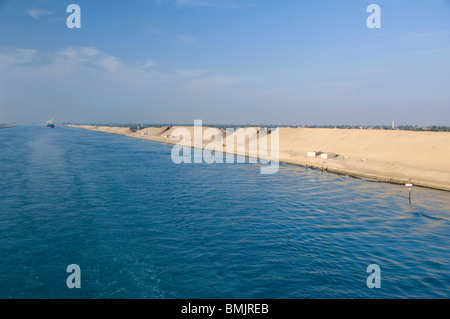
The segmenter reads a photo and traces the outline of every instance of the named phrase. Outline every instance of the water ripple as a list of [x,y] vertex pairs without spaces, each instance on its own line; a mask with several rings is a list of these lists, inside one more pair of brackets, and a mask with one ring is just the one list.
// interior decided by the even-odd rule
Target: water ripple
[[[169,145],[62,127],[50,131],[37,126],[0,130],[1,155],[0,208],[1,298],[450,298],[449,240],[450,228],[450,193],[414,187],[412,205],[403,186],[370,182],[281,163],[278,174],[261,176],[258,165],[248,164],[172,164]],[[82,269],[82,290],[67,290],[65,267],[76,262]],[[367,266],[374,262],[382,268],[382,288],[377,290],[366,288]]]

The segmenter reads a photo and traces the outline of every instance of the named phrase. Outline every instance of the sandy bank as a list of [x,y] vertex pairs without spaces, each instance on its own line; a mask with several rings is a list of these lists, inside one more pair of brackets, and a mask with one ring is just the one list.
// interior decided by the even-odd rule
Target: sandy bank
[[[280,162],[317,168],[336,173],[345,175],[401,184],[411,182],[416,185],[450,191],[450,132],[425,132],[374,130],[360,130],[305,128],[279,128],[279,158]],[[175,144],[179,141],[173,138],[173,132],[179,126],[165,127],[151,127],[131,133],[130,128],[81,125],[69,125],[74,127],[167,143]],[[225,141],[219,141],[203,140],[202,147],[207,148],[215,146],[229,153],[236,153],[235,150],[228,149]],[[258,140],[259,127],[255,127],[249,137],[247,141]],[[337,154],[335,158],[321,158],[320,152]],[[318,156],[312,157],[308,156],[308,152],[318,151]],[[194,127],[182,127],[188,130],[194,137]],[[247,148],[246,155],[251,155]],[[203,127],[203,132],[209,128]]]

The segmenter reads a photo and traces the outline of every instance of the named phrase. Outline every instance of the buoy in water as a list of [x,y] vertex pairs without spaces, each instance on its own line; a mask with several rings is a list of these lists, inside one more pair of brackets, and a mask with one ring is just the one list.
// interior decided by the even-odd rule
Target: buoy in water
[[409,201],[411,204],[411,188],[415,185],[411,183],[406,183],[405,186],[409,188]]

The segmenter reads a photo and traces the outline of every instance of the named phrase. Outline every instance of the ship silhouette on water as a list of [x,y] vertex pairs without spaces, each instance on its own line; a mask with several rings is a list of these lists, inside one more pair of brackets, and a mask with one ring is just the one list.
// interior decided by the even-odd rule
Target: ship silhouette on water
[[55,125],[53,121],[54,121],[54,117],[52,117],[48,122],[47,120],[46,127],[49,128],[55,128]]
[[16,126],[13,124],[8,124],[0,123],[0,129],[7,128],[11,128]]

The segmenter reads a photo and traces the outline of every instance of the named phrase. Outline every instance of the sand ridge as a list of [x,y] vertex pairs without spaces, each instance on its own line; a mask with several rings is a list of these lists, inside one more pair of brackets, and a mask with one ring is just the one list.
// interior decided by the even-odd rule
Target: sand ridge
[[[390,130],[329,129],[321,128],[298,128],[280,127],[278,132],[279,136],[279,161],[292,164],[316,168],[335,173],[381,181],[402,184],[410,182],[416,185],[450,191],[450,132],[422,132]],[[127,127],[117,127],[82,125],[68,125],[73,127],[115,134],[172,144],[180,142],[172,135],[177,128],[185,128],[194,138],[194,126],[175,126],[149,127],[133,132]],[[215,147],[229,153],[237,153],[237,151],[229,148],[225,139],[225,130],[214,129],[224,135],[224,141],[203,140],[201,148]],[[312,151],[335,153],[338,157],[325,159],[320,156],[310,157],[306,154]],[[253,127],[247,141],[254,139],[259,140],[259,127]],[[270,133],[268,139],[268,148],[270,153]],[[204,133],[210,127],[201,127]],[[244,155],[250,155],[247,148]],[[195,146],[193,140],[191,146]]]

